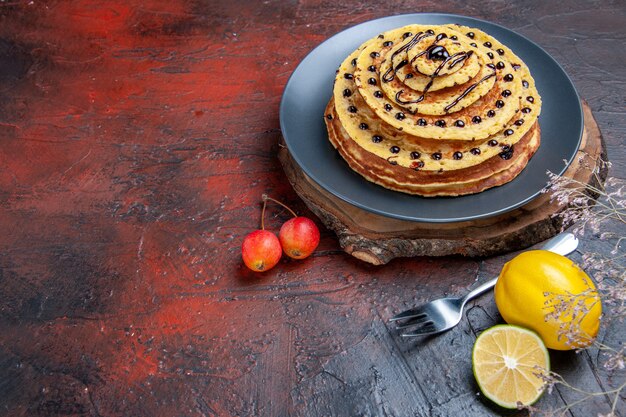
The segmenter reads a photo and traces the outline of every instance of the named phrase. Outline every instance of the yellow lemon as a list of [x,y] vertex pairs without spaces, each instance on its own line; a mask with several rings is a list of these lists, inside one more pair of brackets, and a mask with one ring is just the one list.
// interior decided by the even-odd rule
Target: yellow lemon
[[544,382],[540,375],[548,375],[550,370],[550,362],[548,352],[544,344],[538,335],[531,331],[520,327],[508,325],[497,325],[481,333],[475,342],[472,354],[473,371],[478,385],[485,396],[499,405],[506,408],[517,408],[518,404],[525,405],[531,405],[541,396],[544,390]]
[[566,350],[588,346],[597,337],[602,309],[600,299],[596,287],[587,274],[568,258],[545,250],[535,250],[522,253],[504,265],[495,288],[495,299],[499,312],[507,323],[521,326],[532,330],[539,334],[548,348],[560,350]]

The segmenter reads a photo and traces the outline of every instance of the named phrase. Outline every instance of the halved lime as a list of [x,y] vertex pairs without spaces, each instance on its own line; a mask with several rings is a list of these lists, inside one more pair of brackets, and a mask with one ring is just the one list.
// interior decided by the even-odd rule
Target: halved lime
[[534,332],[517,326],[509,325],[497,325],[481,333],[475,342],[472,355],[473,369],[476,380],[483,394],[495,403],[503,407],[514,409],[520,405],[530,405],[537,401],[544,391],[544,381],[539,375],[547,375],[550,369],[549,354],[541,338]]

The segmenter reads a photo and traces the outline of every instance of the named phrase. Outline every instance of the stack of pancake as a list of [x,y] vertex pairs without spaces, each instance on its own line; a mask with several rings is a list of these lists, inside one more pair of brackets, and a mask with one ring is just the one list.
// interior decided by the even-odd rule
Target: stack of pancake
[[507,47],[480,30],[457,25],[410,25],[383,33],[366,42],[346,58],[337,72],[332,97],[326,109],[325,118],[330,140],[352,169],[370,181],[393,190],[425,196],[453,196],[475,193],[509,182],[521,172],[541,143],[537,120],[541,107],[541,100],[527,66]]

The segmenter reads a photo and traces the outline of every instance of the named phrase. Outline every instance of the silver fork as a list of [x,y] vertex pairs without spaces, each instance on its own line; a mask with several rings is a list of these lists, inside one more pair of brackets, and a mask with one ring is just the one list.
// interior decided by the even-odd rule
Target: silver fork
[[[414,326],[419,326],[416,330],[401,334],[404,337],[410,337],[437,334],[450,329],[455,326],[460,322],[465,304],[470,300],[485,292],[495,286],[498,278],[497,277],[476,288],[463,297],[455,298],[450,297],[435,300],[418,307],[403,312],[391,318],[390,321],[395,322],[399,322],[397,328],[402,329]],[[561,233],[547,242],[541,249],[548,250],[565,256],[573,252],[578,247],[578,240],[572,233]]]

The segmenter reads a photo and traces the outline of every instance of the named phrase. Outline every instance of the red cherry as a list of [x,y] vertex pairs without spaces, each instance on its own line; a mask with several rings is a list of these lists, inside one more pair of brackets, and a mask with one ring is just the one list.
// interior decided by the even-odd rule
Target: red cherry
[[285,254],[294,259],[303,259],[309,256],[318,246],[320,239],[320,234],[319,230],[313,221],[306,217],[296,217],[289,220],[282,225],[279,234],[279,239]]
[[279,262],[282,252],[281,244],[275,234],[266,230],[256,230],[246,236],[242,244],[242,257],[245,264],[249,269],[259,272],[268,270],[272,268]]

